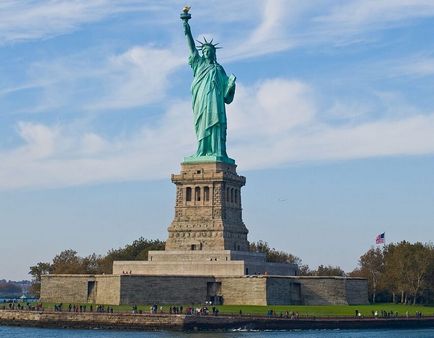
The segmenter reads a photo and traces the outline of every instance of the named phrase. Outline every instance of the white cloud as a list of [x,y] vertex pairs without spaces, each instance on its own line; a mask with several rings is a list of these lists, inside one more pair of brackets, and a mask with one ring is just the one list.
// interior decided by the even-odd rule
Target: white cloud
[[[320,110],[315,106],[315,91],[305,83],[280,79],[272,79],[251,87],[239,86],[235,103],[228,109],[229,131],[229,155],[235,158],[243,170],[271,167],[308,161],[321,161],[366,158],[379,156],[434,154],[434,114],[394,118],[387,117],[374,121],[336,126],[319,121]],[[18,130],[24,144],[14,150],[0,153],[0,190],[34,187],[54,187],[126,180],[167,178],[171,171],[176,171],[183,157],[194,152],[195,144],[190,103],[186,101],[173,104],[157,124],[146,126],[127,136],[107,139],[93,132],[76,130],[60,125],[51,126],[20,122]]]
[[234,45],[229,47],[230,51],[226,56],[226,60],[233,60],[240,59],[267,54],[280,51],[285,50],[292,46],[293,42],[287,37],[287,27],[293,17],[290,13],[290,7],[288,1],[280,0],[268,0],[262,6],[258,8],[261,12],[262,19],[259,24],[246,38],[244,37]]
[[[374,41],[378,39],[378,35],[372,35],[373,31],[380,31],[386,29],[408,25],[412,23],[415,19],[425,18],[434,16],[434,3],[429,0],[384,0],[380,1],[372,0],[358,0],[354,1],[340,1],[331,6],[321,6],[321,14],[308,18],[310,28],[306,30],[304,34],[305,42],[310,43],[322,43],[331,41],[336,45],[356,44]],[[303,38],[298,42],[303,43]]]
[[20,123],[18,131],[24,143],[19,147],[10,151],[0,153],[0,190],[31,187],[52,187],[67,186],[112,181],[143,179],[154,179],[168,176],[171,169],[175,168],[182,159],[193,147],[193,132],[190,119],[185,117],[190,116],[190,103],[184,102],[179,102],[169,109],[164,117],[157,126],[146,126],[126,137],[109,140],[95,133],[77,130],[73,131],[67,126],[56,125],[52,127],[40,124],[26,123]]
[[177,68],[185,63],[182,57],[174,55],[170,50],[145,47],[133,47],[126,52],[117,56],[111,57],[104,69],[102,76],[106,93],[99,97],[97,103],[90,103],[89,107],[93,109],[110,109],[134,107],[161,100],[166,95],[166,90],[169,84],[168,78]]
[[434,15],[434,3],[429,0],[384,0],[380,1],[372,0],[359,0],[350,2],[344,1],[338,5],[333,6],[328,14],[317,17],[315,21],[329,24],[338,25],[343,29],[347,29],[359,27],[360,28],[364,26],[365,29],[371,29],[373,24],[383,26],[397,23],[402,24],[404,20],[410,20],[414,18],[426,17]]
[[60,136],[59,132],[59,128],[55,127],[50,128],[46,126],[41,124],[37,124],[25,123],[22,122],[18,124],[18,128],[19,134],[24,141],[27,145],[26,150],[29,156],[36,159],[49,157],[51,155],[55,152],[56,144],[56,139]]
[[[233,124],[229,136],[232,143],[231,154],[247,169],[264,168],[285,164],[311,161],[346,160],[381,156],[434,154],[434,113],[423,115],[411,107],[407,107],[407,114],[403,113],[400,99],[391,101],[388,95],[379,96],[387,110],[383,115],[374,119],[358,121],[348,118],[338,125],[325,123],[319,108],[314,106],[315,97],[311,88],[305,84],[296,81],[274,80],[265,83],[244,96],[243,90],[231,112]],[[331,109],[345,104],[349,110],[354,104],[335,102]],[[265,91],[269,102],[264,105],[262,95]],[[388,112],[393,110],[395,114]]]
[[393,62],[390,68],[393,75],[404,76],[420,77],[433,76],[434,74],[434,58],[430,56],[413,56]]
[[109,145],[102,137],[94,133],[87,133],[83,135],[79,149],[81,148],[83,153],[91,156],[106,151]]
[[299,127],[305,125],[313,119],[315,110],[310,93],[310,88],[304,83],[297,81],[290,81],[282,79],[271,79],[250,87],[245,87],[241,85],[237,87],[236,99],[232,105],[228,107],[228,114],[231,121],[229,125],[229,132],[235,136],[235,140],[244,141],[249,141],[248,136],[253,134],[259,136],[263,135],[276,137],[279,133],[286,132],[295,127]]
[[56,109],[77,111],[119,109],[137,107],[162,100],[165,96],[170,85],[169,78],[181,65],[185,64],[185,59],[175,54],[169,49],[163,49],[150,46],[134,46],[122,53],[110,55],[97,55],[92,51],[86,51],[79,54],[43,62],[34,63],[29,68],[29,74],[28,83],[10,90],[4,90],[4,95],[12,94],[17,91],[28,90],[38,91],[38,96],[32,98],[26,107],[24,102],[20,110],[24,112],[31,112],[52,111]]
[[0,42],[7,42],[29,40],[52,37],[71,32],[78,29],[84,24],[99,21],[113,14],[130,11],[152,11],[162,6],[156,1],[125,0],[121,1],[103,0],[76,0],[72,1],[68,0],[46,0],[42,1],[34,0],[3,0],[0,4]]

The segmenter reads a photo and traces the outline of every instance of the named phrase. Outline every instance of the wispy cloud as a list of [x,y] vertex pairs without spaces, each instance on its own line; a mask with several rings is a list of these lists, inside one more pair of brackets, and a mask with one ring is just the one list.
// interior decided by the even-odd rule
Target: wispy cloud
[[[232,154],[245,168],[254,169],[310,161],[348,160],[381,156],[434,154],[434,113],[424,114],[409,106],[403,111],[402,100],[390,99],[389,95],[378,96],[377,99],[383,102],[375,107],[382,110],[375,119],[361,120],[346,117],[345,122],[339,124],[329,123],[322,118],[323,112],[341,105],[338,98],[331,107],[319,107],[315,105],[316,97],[314,89],[304,83],[279,79],[263,82],[259,87],[243,89],[230,113],[233,119],[229,136],[232,143]],[[352,104],[343,103],[349,110]],[[264,96],[268,102],[264,103]]]
[[307,38],[307,43],[311,43],[311,41],[320,42],[332,41],[336,44],[362,43],[373,39],[372,32],[411,24],[412,20],[434,16],[434,2],[427,0],[385,0],[381,1],[369,0],[358,0],[354,1],[340,1],[331,6],[327,2],[327,7],[323,3],[321,14],[312,16],[309,20],[311,28],[304,33]]
[[166,114],[156,127],[144,127],[124,138],[106,139],[97,133],[72,130],[67,126],[58,124],[53,126],[24,122],[19,123],[17,130],[24,144],[15,149],[0,153],[0,189],[9,189],[31,187],[51,187],[70,186],[103,182],[130,180],[147,178],[154,179],[169,175],[170,168],[174,168],[182,159],[181,154],[185,155],[192,148],[193,138],[193,131],[188,133],[190,122],[185,117],[189,113],[190,103],[179,103],[168,110]]
[[358,0],[349,2],[343,1],[331,7],[331,9],[328,14],[318,16],[314,21],[332,25],[340,26],[343,29],[369,29],[381,27],[388,25],[403,24],[403,21],[423,17],[428,17],[434,15],[434,2],[427,0],[385,0],[381,1],[369,0]]
[[107,0],[76,0],[72,1],[66,0],[5,0],[0,3],[0,43],[31,40],[36,39],[53,37],[79,29],[84,24],[99,21],[111,15],[122,12],[143,10],[144,11],[155,11],[156,8],[160,8],[157,1],[149,1],[145,2],[136,0],[115,1]]
[[[106,55],[92,50],[82,52],[77,55],[67,56],[45,62],[36,62],[29,67],[27,83],[9,88],[5,88],[0,94],[6,97],[21,91],[24,98],[27,94],[32,98],[27,101],[23,100],[19,109],[23,112],[30,112],[53,111],[57,109],[66,109],[78,112],[101,110],[131,108],[140,106],[159,101],[164,98],[170,85],[169,77],[185,62],[183,57],[175,54],[169,49],[163,49],[150,46],[134,46],[124,52],[118,54]],[[38,96],[33,95],[34,91],[38,92]]]
[[[229,123],[229,155],[235,158],[243,170],[263,168],[310,161],[322,161],[365,158],[382,156],[433,154],[434,150],[434,113],[426,115],[415,115],[411,117],[384,118],[356,124],[350,123],[338,126],[321,122],[319,118],[319,109],[315,103],[315,90],[305,83],[280,79],[271,79],[250,87],[239,85],[236,104],[228,109]],[[195,144],[191,114],[190,102],[185,101],[171,105],[162,118],[153,126],[146,125],[125,137],[116,136],[109,139],[90,131],[75,130],[59,124],[50,126],[36,123],[20,122],[17,130],[22,140],[22,146],[0,154],[0,190],[35,187],[60,187],[64,186],[128,180],[165,178],[174,171],[183,157],[194,152]]]
[[110,109],[134,107],[161,100],[166,94],[169,83],[169,76],[182,65],[185,63],[183,56],[173,54],[170,50],[145,47],[134,47],[123,54],[110,58],[103,71],[104,75],[102,76],[106,93],[102,97],[98,98],[98,102],[89,104],[90,109]]
[[427,55],[417,55],[403,58],[389,62],[390,72],[392,76],[400,76],[421,77],[434,76],[434,57]]
[[240,41],[237,41],[236,45],[232,46],[230,51],[227,56],[227,60],[233,60],[262,55],[280,51],[287,49],[294,44],[287,35],[287,30],[293,16],[294,15],[290,15],[290,5],[288,1],[280,0],[269,1],[269,0],[263,3],[263,8],[260,7],[261,20],[255,29],[245,38]]

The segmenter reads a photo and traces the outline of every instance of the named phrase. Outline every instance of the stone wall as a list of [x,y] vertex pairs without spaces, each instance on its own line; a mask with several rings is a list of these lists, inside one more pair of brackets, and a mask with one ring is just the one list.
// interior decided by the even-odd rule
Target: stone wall
[[296,279],[301,285],[302,304],[309,305],[347,304],[368,304],[367,289],[367,280],[360,278],[332,277],[310,277],[297,277]]
[[145,275],[160,275],[165,276],[169,275],[190,276],[196,275],[195,276],[234,275],[243,275],[245,272],[245,263],[242,261],[220,261],[198,262],[161,262],[139,261],[115,261],[113,265],[113,274],[122,274],[127,273]]
[[41,293],[40,298],[42,302],[63,302],[86,303],[88,300],[88,281],[95,281],[95,277],[92,275],[43,275],[41,282]]
[[[137,314],[117,313],[113,314],[101,313],[40,312],[34,311],[18,311],[0,310],[0,325],[69,328],[95,329],[136,330],[160,330],[209,331],[216,330],[220,332],[243,328],[254,330],[286,330],[362,329],[418,329],[434,327],[434,317],[410,318],[372,318],[301,318],[297,320],[276,317],[254,316],[200,316],[160,314]],[[177,336],[174,332],[171,336]]]
[[231,260],[231,250],[198,250],[194,251],[176,250],[166,251],[160,250],[162,251],[148,251],[148,261],[157,262],[179,262],[208,261],[227,261]]
[[[330,277],[271,276],[215,276],[137,275],[48,275],[42,277],[41,298],[43,302],[83,303],[90,302],[102,304],[181,304],[202,303],[211,296],[223,296],[224,304],[245,305],[275,305],[294,304],[317,305],[340,304],[368,304],[367,280],[360,278]],[[96,293],[92,298],[89,292],[89,282],[96,284]],[[210,289],[217,290],[215,294],[209,294]],[[207,283],[213,283],[213,288]]]
[[346,279],[346,297],[349,305],[368,304],[368,287],[366,279],[359,279],[356,278],[352,279]]
[[120,298],[122,304],[151,304],[155,303],[160,304],[203,304],[207,299],[207,282],[214,282],[214,279],[209,277],[185,276],[142,276],[126,275],[121,277],[121,293]]
[[[41,292],[41,301],[53,303],[81,303],[114,304],[120,304],[120,276],[112,275],[42,275]],[[90,293],[89,282],[94,284],[94,291]]]
[[85,312],[79,313],[63,311],[64,312],[34,311],[18,311],[0,310],[0,325],[8,325],[46,327],[73,328],[85,328],[90,329],[95,328],[137,330],[137,329],[146,330],[182,330],[185,324],[185,316],[181,315],[145,315],[122,313],[123,314],[116,313],[112,314],[92,312]]
[[292,279],[275,277],[270,277],[266,279],[267,281],[266,287],[267,293],[267,304],[278,305],[301,304],[301,291],[300,284]]
[[246,268],[245,273],[247,275],[252,275],[259,274],[264,275],[287,276],[295,276],[297,273],[298,267],[296,264],[280,263],[274,263],[264,262],[260,263],[254,262],[249,262],[247,261],[245,265]]
[[221,282],[221,291],[224,300],[224,304],[229,305],[267,305],[266,290],[266,278],[256,277],[247,277],[244,276],[240,277],[228,277],[216,278],[216,281]]
[[121,304],[120,294],[121,286],[121,277],[114,275],[96,275],[96,295],[95,304],[106,304],[117,305]]
[[258,275],[256,274],[266,275],[293,276],[297,274],[298,266],[295,264],[265,262],[265,254],[248,252],[224,250],[185,251],[177,250],[169,251],[150,251],[148,255],[148,261],[115,261],[113,264],[113,274],[120,274],[163,275],[192,275],[229,276]]
[[266,254],[253,252],[244,251],[222,250],[198,250],[194,251],[190,250],[189,251],[183,250],[173,250],[167,251],[162,250],[158,251],[149,251],[147,260],[155,262],[178,262],[201,261],[241,261],[239,260],[258,262],[265,262]]

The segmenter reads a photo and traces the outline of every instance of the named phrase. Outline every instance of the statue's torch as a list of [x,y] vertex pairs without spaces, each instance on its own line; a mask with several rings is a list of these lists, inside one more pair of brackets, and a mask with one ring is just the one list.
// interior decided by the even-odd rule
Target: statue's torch
[[191,19],[191,13],[190,15],[189,11],[191,7],[187,6],[184,6],[184,7],[181,14],[180,15],[181,20],[186,21],[184,22],[188,22],[189,19]]

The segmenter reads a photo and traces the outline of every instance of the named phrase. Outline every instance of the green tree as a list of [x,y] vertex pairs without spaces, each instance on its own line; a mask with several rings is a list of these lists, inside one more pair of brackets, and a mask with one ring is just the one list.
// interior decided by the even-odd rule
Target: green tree
[[301,266],[302,261],[300,258],[289,253],[271,248],[267,242],[259,240],[261,241],[250,243],[249,251],[254,252],[266,253],[266,258],[268,262],[287,263],[293,263]]
[[298,275],[303,276],[310,276],[314,275],[314,271],[311,270],[307,264],[301,264],[303,265],[299,265],[298,274]]
[[346,275],[344,271],[338,266],[333,266],[329,265],[325,266],[323,265],[319,265],[316,271],[312,271],[312,275],[319,276],[344,276]]
[[429,294],[433,290],[432,276],[432,272],[434,264],[434,250],[432,244],[423,244],[419,242],[412,244],[406,241],[395,244],[392,243],[385,247],[384,252],[385,269],[384,274],[385,283],[392,292],[399,292],[401,295],[401,302],[405,303],[412,301],[415,305],[423,294]]
[[9,281],[9,282],[2,280],[4,281],[0,281],[0,295],[6,296],[10,295],[14,295],[16,296],[21,294],[22,290],[22,288],[18,285],[14,283]]
[[400,250],[395,243],[391,243],[383,248],[384,262],[384,273],[383,278],[386,289],[393,294],[393,302],[395,302],[395,295],[400,293],[400,299],[401,303],[406,303],[406,296],[405,273],[405,261],[402,259]]
[[85,273],[90,274],[99,274],[104,273],[102,262],[103,262],[104,257],[100,255],[97,255],[94,253],[90,255],[81,259],[82,265],[85,272]]
[[77,274],[86,273],[86,268],[83,263],[83,259],[77,255],[77,251],[70,249],[63,251],[54,257],[52,262],[51,267],[50,273],[57,274]]
[[31,266],[30,269],[29,273],[32,277],[32,283],[30,287],[29,292],[33,295],[39,297],[40,293],[41,281],[41,277],[42,275],[50,273],[51,269],[51,264],[49,263],[44,262],[40,262],[35,265],[36,266]]
[[369,294],[371,295],[372,303],[375,303],[380,281],[384,274],[384,255],[382,249],[377,247],[376,249],[372,248],[359,258],[359,268],[358,273],[353,271],[352,276],[357,276],[357,273],[360,277],[364,277],[368,279],[368,286]]
[[141,237],[137,240],[136,240],[131,244],[129,244],[122,248],[117,249],[113,249],[108,252],[106,256],[100,259],[100,266],[101,272],[108,273],[112,273],[112,266],[114,260],[148,260],[148,251],[153,251],[164,250],[165,246],[165,242],[158,239],[154,240],[148,240]]
[[427,245],[417,242],[411,247],[413,264],[410,265],[409,277],[408,280],[409,288],[410,292],[413,297],[413,304],[417,304],[416,303],[423,289],[433,286],[429,284],[430,270],[433,265],[432,263],[434,259],[434,251],[432,246]]

